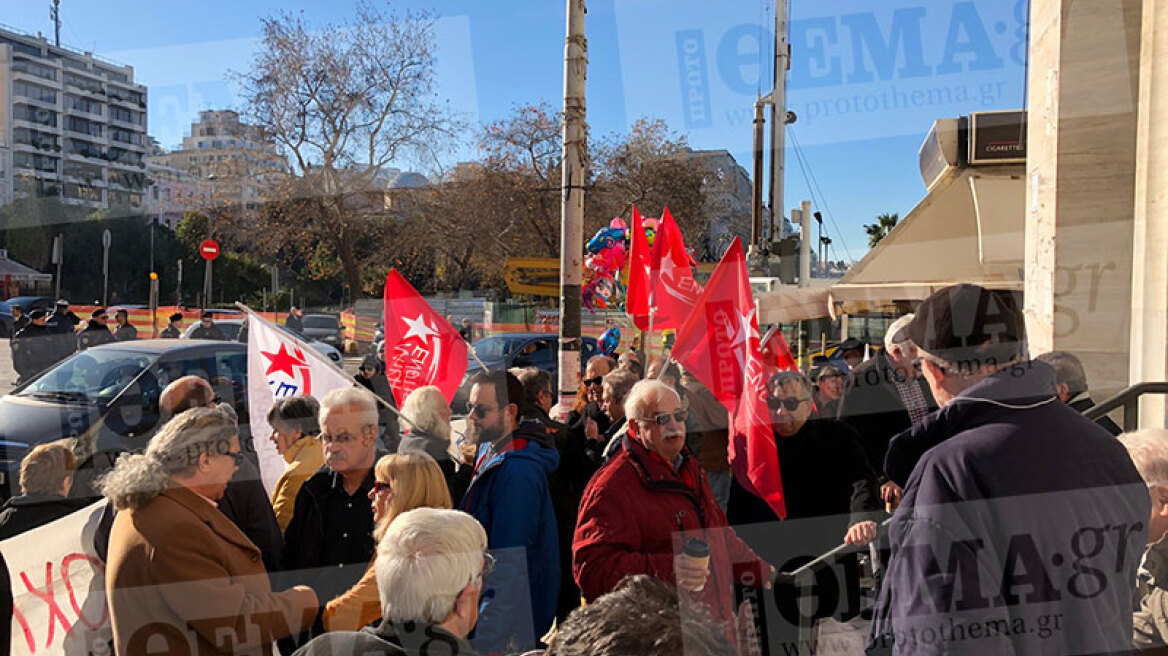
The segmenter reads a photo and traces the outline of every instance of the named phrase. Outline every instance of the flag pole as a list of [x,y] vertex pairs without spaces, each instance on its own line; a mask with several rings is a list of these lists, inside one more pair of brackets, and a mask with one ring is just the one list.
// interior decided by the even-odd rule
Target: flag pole
[[490,370],[484,362],[478,357],[476,349],[472,343],[467,344],[469,352],[474,360],[483,370],[485,372],[489,374]]

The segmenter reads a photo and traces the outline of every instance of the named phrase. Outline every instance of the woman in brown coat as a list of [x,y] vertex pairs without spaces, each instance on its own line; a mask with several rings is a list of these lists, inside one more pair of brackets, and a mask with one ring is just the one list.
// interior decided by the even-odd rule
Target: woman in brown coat
[[151,440],[144,454],[124,457],[101,483],[103,493],[119,512],[113,524],[106,568],[106,592],[117,655],[126,656],[147,653],[164,644],[166,653],[235,654],[271,654],[272,641],[301,632],[313,621],[318,600],[312,590],[302,585],[280,593],[273,593],[258,548],[215,507],[243,455],[239,453],[238,430],[233,420],[216,410],[198,407],[176,416]]

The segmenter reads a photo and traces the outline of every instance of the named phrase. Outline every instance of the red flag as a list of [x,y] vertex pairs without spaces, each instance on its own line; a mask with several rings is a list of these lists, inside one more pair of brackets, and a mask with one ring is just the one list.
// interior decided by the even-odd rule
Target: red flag
[[768,331],[761,341],[762,359],[768,375],[782,371],[798,371],[798,366],[782,334],[780,327],[776,325]]
[[660,220],[654,251],[653,270],[651,278],[653,286],[654,318],[654,329],[664,330],[679,329],[692,312],[695,303],[702,290],[701,286],[694,280],[691,267],[692,259],[686,249],[682,234],[666,206]]
[[384,327],[386,374],[398,406],[401,407],[409,393],[418,387],[436,385],[448,401],[452,400],[466,372],[468,352],[466,343],[453,326],[435,311],[395,269],[390,270],[384,290]]
[[736,238],[718,265],[676,338],[672,355],[698,378],[731,413],[731,438],[729,459],[738,481],[765,501],[781,519],[787,516],[776,447],[767,402],[767,376],[763,362],[755,307],[741,242]]
[[650,270],[651,254],[640,213],[634,205],[632,211],[631,240],[628,283],[626,299],[626,312],[632,319],[636,327],[643,331],[649,329],[650,287]]

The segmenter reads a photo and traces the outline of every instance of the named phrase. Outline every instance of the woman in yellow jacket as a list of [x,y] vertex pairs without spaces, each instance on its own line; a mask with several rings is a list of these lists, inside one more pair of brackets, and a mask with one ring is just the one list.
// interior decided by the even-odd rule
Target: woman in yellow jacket
[[319,402],[311,396],[293,396],[277,400],[268,411],[267,420],[272,429],[270,439],[288,466],[278,480],[272,494],[273,509],[281,531],[285,531],[292,518],[297,495],[303,483],[323,466],[323,454],[321,446],[316,438],[320,431],[318,419],[319,413]]
[[[369,492],[374,514],[374,539],[379,542],[393,519],[402,513],[421,507],[450,509],[453,504],[441,469],[432,457],[422,452],[407,452],[384,456],[375,464],[375,487]],[[380,619],[382,612],[374,567],[372,560],[362,579],[345,593],[327,603],[321,617],[326,631],[353,631]]]

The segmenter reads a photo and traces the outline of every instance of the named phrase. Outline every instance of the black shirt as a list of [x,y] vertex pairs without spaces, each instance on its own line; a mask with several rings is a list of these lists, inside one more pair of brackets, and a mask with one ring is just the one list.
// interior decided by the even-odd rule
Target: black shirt
[[[345,492],[343,479],[339,474],[333,473],[331,486],[327,490],[324,507],[324,534],[326,538],[322,545],[320,563],[322,567],[337,566],[336,578],[352,581],[340,589],[341,593],[359,580],[376,550],[372,536],[373,524],[373,512],[368,495],[375,481],[375,472],[371,469],[358,488],[351,496]],[[347,567],[351,568],[349,572],[342,571]]]

